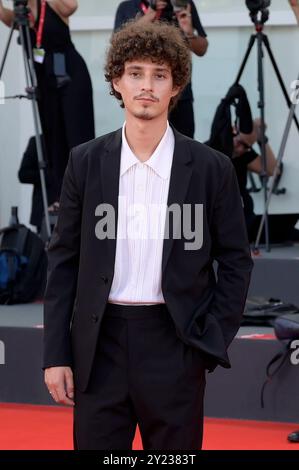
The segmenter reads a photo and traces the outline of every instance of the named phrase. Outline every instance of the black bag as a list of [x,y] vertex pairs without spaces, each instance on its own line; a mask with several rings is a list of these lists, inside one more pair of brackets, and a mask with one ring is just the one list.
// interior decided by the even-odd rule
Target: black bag
[[274,329],[276,337],[281,341],[285,340],[290,341],[290,340],[299,339],[299,308],[297,313],[283,315],[274,321]]
[[299,308],[295,305],[290,303],[286,303],[278,299],[271,298],[268,300],[261,298],[248,298],[246,302],[245,312],[243,314],[241,325],[244,326],[273,326],[276,319],[283,315],[287,314],[291,315],[298,312]]
[[36,234],[22,224],[16,224],[0,230],[0,304],[5,304],[9,305],[14,304],[31,302],[43,296],[46,284],[47,266],[47,258],[43,242]]
[[[261,407],[264,408],[264,394],[266,385],[271,381],[273,377],[283,366],[287,359],[289,359],[292,352],[291,345],[294,340],[299,339],[299,309],[297,312],[285,314],[275,319],[273,323],[275,335],[283,344],[282,349],[271,359],[266,368],[266,379],[262,387],[261,394]],[[278,362],[278,364],[275,369],[272,366]]]

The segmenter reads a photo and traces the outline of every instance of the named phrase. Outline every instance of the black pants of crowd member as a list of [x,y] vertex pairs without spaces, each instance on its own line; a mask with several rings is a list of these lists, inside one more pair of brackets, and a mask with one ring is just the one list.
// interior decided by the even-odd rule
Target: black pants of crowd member
[[205,368],[203,359],[200,351],[183,343],[177,336],[174,324],[165,305],[143,306],[128,306],[108,304],[101,326],[97,349],[90,381],[86,392],[75,391],[74,426],[74,449],[85,450],[131,450],[137,424],[140,430],[144,450],[199,450],[202,444],[203,424],[203,401],[205,386]]
[[192,100],[179,100],[176,105],[174,109],[170,112],[169,119],[170,123],[174,126],[176,130],[185,135],[191,138],[194,138],[195,128],[194,115],[193,104]]

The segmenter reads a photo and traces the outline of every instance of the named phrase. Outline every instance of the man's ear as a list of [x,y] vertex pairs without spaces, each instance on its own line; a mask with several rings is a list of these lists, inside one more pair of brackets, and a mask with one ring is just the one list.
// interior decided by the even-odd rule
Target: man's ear
[[181,91],[181,88],[177,86],[174,86],[172,92],[172,97],[174,97],[178,95]]
[[118,93],[119,91],[119,79],[120,81],[119,76],[118,78],[114,78],[112,81],[113,87]]

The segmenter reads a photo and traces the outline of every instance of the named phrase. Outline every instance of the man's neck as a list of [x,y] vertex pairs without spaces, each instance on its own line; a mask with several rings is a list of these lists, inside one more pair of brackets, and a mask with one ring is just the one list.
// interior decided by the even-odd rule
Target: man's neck
[[157,148],[167,129],[167,120],[164,116],[163,119],[155,119],[151,121],[145,121],[134,118],[132,119],[127,116],[125,131],[127,141],[134,155],[142,162],[144,162],[148,160]]

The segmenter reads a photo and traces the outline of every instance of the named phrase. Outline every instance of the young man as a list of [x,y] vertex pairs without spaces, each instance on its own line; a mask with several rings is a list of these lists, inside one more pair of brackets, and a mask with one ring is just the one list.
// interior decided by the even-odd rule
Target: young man
[[[197,9],[193,1],[191,0],[186,8],[177,9],[172,16],[172,3],[181,3],[168,0],[159,0],[152,2],[145,0],[127,0],[120,3],[117,10],[115,18],[114,31],[118,30],[125,23],[129,20],[136,18],[140,24],[145,24],[156,21],[160,19],[166,20],[179,27],[182,34],[184,36],[190,50],[197,56],[204,56],[208,48],[208,42],[206,33],[201,23]],[[180,95],[175,107],[171,111],[169,117],[170,123],[180,132],[192,138],[194,137],[195,127],[193,104],[193,94],[191,82],[190,80]],[[151,8],[151,4],[155,9]]]
[[[49,249],[49,277],[45,300],[44,349],[45,382],[55,402],[74,405],[74,424],[75,446],[80,449],[130,449],[138,422],[144,449],[200,449],[202,440],[205,369],[213,370],[219,364],[230,367],[227,349],[238,329],[246,297],[252,267],[237,181],[230,160],[221,154],[176,132],[167,123],[168,110],[190,78],[190,57],[188,48],[178,29],[170,25],[155,22],[147,25],[130,24],[112,37],[106,65],[106,78],[111,86],[111,91],[124,105],[126,122],[122,129],[73,149],[65,175],[58,220]],[[219,263],[217,283],[212,265],[215,258]]]

